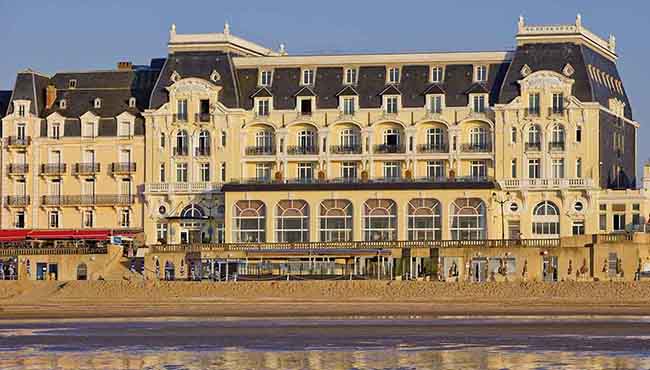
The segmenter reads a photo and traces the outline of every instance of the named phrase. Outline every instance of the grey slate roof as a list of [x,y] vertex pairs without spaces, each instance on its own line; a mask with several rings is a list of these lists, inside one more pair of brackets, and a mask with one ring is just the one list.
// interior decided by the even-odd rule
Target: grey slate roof
[[12,91],[10,90],[0,90],[0,118],[4,117],[7,111],[9,106],[12,93]]
[[168,101],[168,95],[165,88],[172,84],[171,79],[172,73],[177,72],[182,78],[195,77],[209,81],[213,71],[216,71],[221,77],[219,81],[213,82],[216,85],[222,87],[220,95],[220,100],[226,107],[235,108],[239,106],[239,95],[236,85],[236,81],[233,77],[231,54],[218,51],[212,52],[179,52],[169,55],[161,72],[152,94],[149,107],[153,109],[158,109]]
[[[30,113],[39,115],[43,112],[45,103],[45,87],[47,86],[49,79],[35,72],[29,71],[25,71],[17,74],[16,82],[14,87],[13,100],[28,100],[32,101],[30,108]],[[7,113],[13,113],[13,108],[10,103]]]

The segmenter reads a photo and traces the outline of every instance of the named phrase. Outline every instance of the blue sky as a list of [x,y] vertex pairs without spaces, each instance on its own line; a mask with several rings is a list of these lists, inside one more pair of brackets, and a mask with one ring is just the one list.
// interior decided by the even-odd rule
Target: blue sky
[[16,72],[29,67],[45,73],[80,70],[113,68],[118,60],[130,60],[138,64],[145,64],[153,57],[165,57],[169,26],[175,22],[179,33],[202,32],[222,32],[224,21],[230,22],[232,33],[275,49],[284,42],[289,53],[420,51],[503,50],[514,48],[517,17],[523,13],[527,22],[537,24],[573,23],[577,13],[582,13],[584,25],[601,36],[616,35],[619,58],[619,70],[630,98],[635,119],[640,122],[638,159],[639,165],[650,157],[650,134],[644,126],[650,123],[650,74],[643,70],[650,55],[649,43],[650,2],[598,0],[536,1],[510,0],[488,1],[357,1],[247,1],[243,0],[189,1],[121,1],[16,1],[0,0],[0,17],[2,52],[0,56],[0,89],[12,89]]

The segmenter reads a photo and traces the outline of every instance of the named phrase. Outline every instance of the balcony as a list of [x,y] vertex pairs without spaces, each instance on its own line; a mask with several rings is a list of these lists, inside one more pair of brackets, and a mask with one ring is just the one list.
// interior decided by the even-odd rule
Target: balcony
[[31,137],[27,136],[10,136],[6,138],[5,139],[5,145],[6,145],[10,147],[22,147],[27,146],[31,144]]
[[64,163],[51,163],[47,164],[41,164],[40,169],[40,174],[43,175],[61,175],[66,173],[67,171],[67,165]]
[[527,117],[540,117],[541,113],[540,112],[540,108],[538,107],[529,107],[524,110],[524,116]]
[[295,145],[291,146],[287,146],[287,154],[292,155],[313,155],[318,153],[318,148],[315,146],[308,146]]
[[462,152],[467,153],[488,153],[492,151],[491,143],[469,143],[465,144],[462,144],[461,149]]
[[560,141],[556,142],[550,142],[549,145],[549,151],[564,151],[565,149],[565,142],[563,141]]
[[334,146],[330,146],[330,153],[333,154],[360,154],[362,153],[362,149],[361,145],[332,145]]
[[175,113],[177,114],[173,114],[172,117],[174,122],[188,122],[188,114],[186,113]]
[[22,207],[26,206],[30,204],[30,196],[28,195],[21,195],[17,196],[6,196],[5,201],[5,205],[11,207]]
[[8,174],[13,175],[21,175],[25,174],[29,172],[29,165],[27,164],[11,164],[7,165],[7,170]]
[[108,206],[115,205],[129,205],[134,203],[135,197],[134,195],[98,195],[47,195],[41,197],[41,204],[45,206],[69,206],[102,205]]
[[176,156],[187,156],[189,152],[188,147],[174,147],[173,150],[173,155]]
[[405,147],[404,145],[396,144],[397,145],[389,144],[379,144],[374,146],[374,153],[381,154],[386,154],[405,153]]
[[429,144],[420,144],[417,148],[419,153],[447,153],[448,151],[448,147],[446,144],[442,143],[437,144],[431,143],[427,143]]
[[202,146],[204,147],[199,147],[195,148],[195,156],[210,156],[211,154],[211,148],[208,146]]
[[276,151],[275,146],[248,146],[245,151],[246,155],[253,156],[271,155],[275,155]]
[[111,166],[111,173],[116,174],[127,174],[134,173],[136,170],[136,163],[132,162],[120,162],[116,163],[112,163]]
[[158,194],[178,193],[187,194],[197,194],[213,192],[217,192],[221,190],[222,184],[218,183],[198,182],[194,182],[192,183],[189,182],[185,183],[153,183],[145,185],[145,193]]
[[195,116],[195,120],[196,122],[205,123],[210,122],[211,118],[211,114],[209,113],[196,113]]
[[100,172],[100,164],[98,163],[76,163],[73,168],[72,173],[74,175],[91,175],[96,174]]
[[593,187],[594,183],[593,179],[583,178],[547,178],[545,179],[507,179],[499,182],[502,189],[511,191],[522,190],[547,190],[570,189],[588,189]]
[[541,143],[539,142],[528,142],[526,143],[525,144],[525,150],[528,151],[541,151]]

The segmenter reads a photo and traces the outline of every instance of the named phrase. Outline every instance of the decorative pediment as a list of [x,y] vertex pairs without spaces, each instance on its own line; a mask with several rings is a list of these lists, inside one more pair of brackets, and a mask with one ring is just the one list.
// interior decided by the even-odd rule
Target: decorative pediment
[[526,64],[521,68],[520,72],[523,77],[526,77],[532,73],[532,71],[530,67]]
[[116,117],[119,120],[129,120],[131,121],[135,119],[137,117],[131,113],[127,111],[125,111],[121,113]]
[[465,90],[465,94],[485,94],[490,93],[488,89],[484,84],[480,83],[474,83],[466,92]]
[[63,120],[66,118],[57,112],[54,112],[52,113],[46,117],[46,120],[49,121],[58,121]]
[[359,95],[355,88],[349,84],[348,86],[346,86],[337,93],[336,96],[357,96]]
[[439,84],[431,84],[423,93],[423,95],[434,94],[445,94],[445,92]]
[[539,71],[531,74],[518,82],[522,88],[527,89],[562,89],[569,85],[573,84],[574,80],[568,78],[558,73],[551,71]]
[[100,116],[91,111],[89,111],[80,116],[80,119],[84,121],[95,120],[102,118]]
[[221,87],[215,85],[205,80],[198,78],[188,78],[178,81],[166,89],[171,93],[176,94],[213,94],[218,93],[221,89]]
[[316,96],[315,92],[313,90],[310,86],[304,86],[294,94],[294,97],[307,97]]
[[401,93],[398,88],[394,85],[388,85],[385,89],[380,92],[379,95],[401,95]]
[[273,97],[273,95],[267,87],[261,87],[251,95],[251,98],[262,97]]

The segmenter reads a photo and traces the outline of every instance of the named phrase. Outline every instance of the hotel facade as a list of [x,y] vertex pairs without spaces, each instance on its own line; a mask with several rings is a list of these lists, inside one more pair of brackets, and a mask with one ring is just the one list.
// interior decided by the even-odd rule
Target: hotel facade
[[61,72],[50,76],[29,70],[18,73],[13,91],[0,94],[0,108],[7,107],[2,123],[1,230],[53,233],[107,231],[114,235],[141,235],[145,245],[216,243],[306,243],[386,242],[503,239],[542,239],[626,231],[644,224],[650,207],[645,189],[636,189],[636,122],[618,70],[615,37],[601,38],[585,28],[579,15],[573,25],[532,26],[519,19],[514,51],[389,54],[289,55],[283,45],[276,51],[232,35],[227,24],[222,33],[182,34],[171,27],[167,55],[144,66],[121,62],[114,71]]

